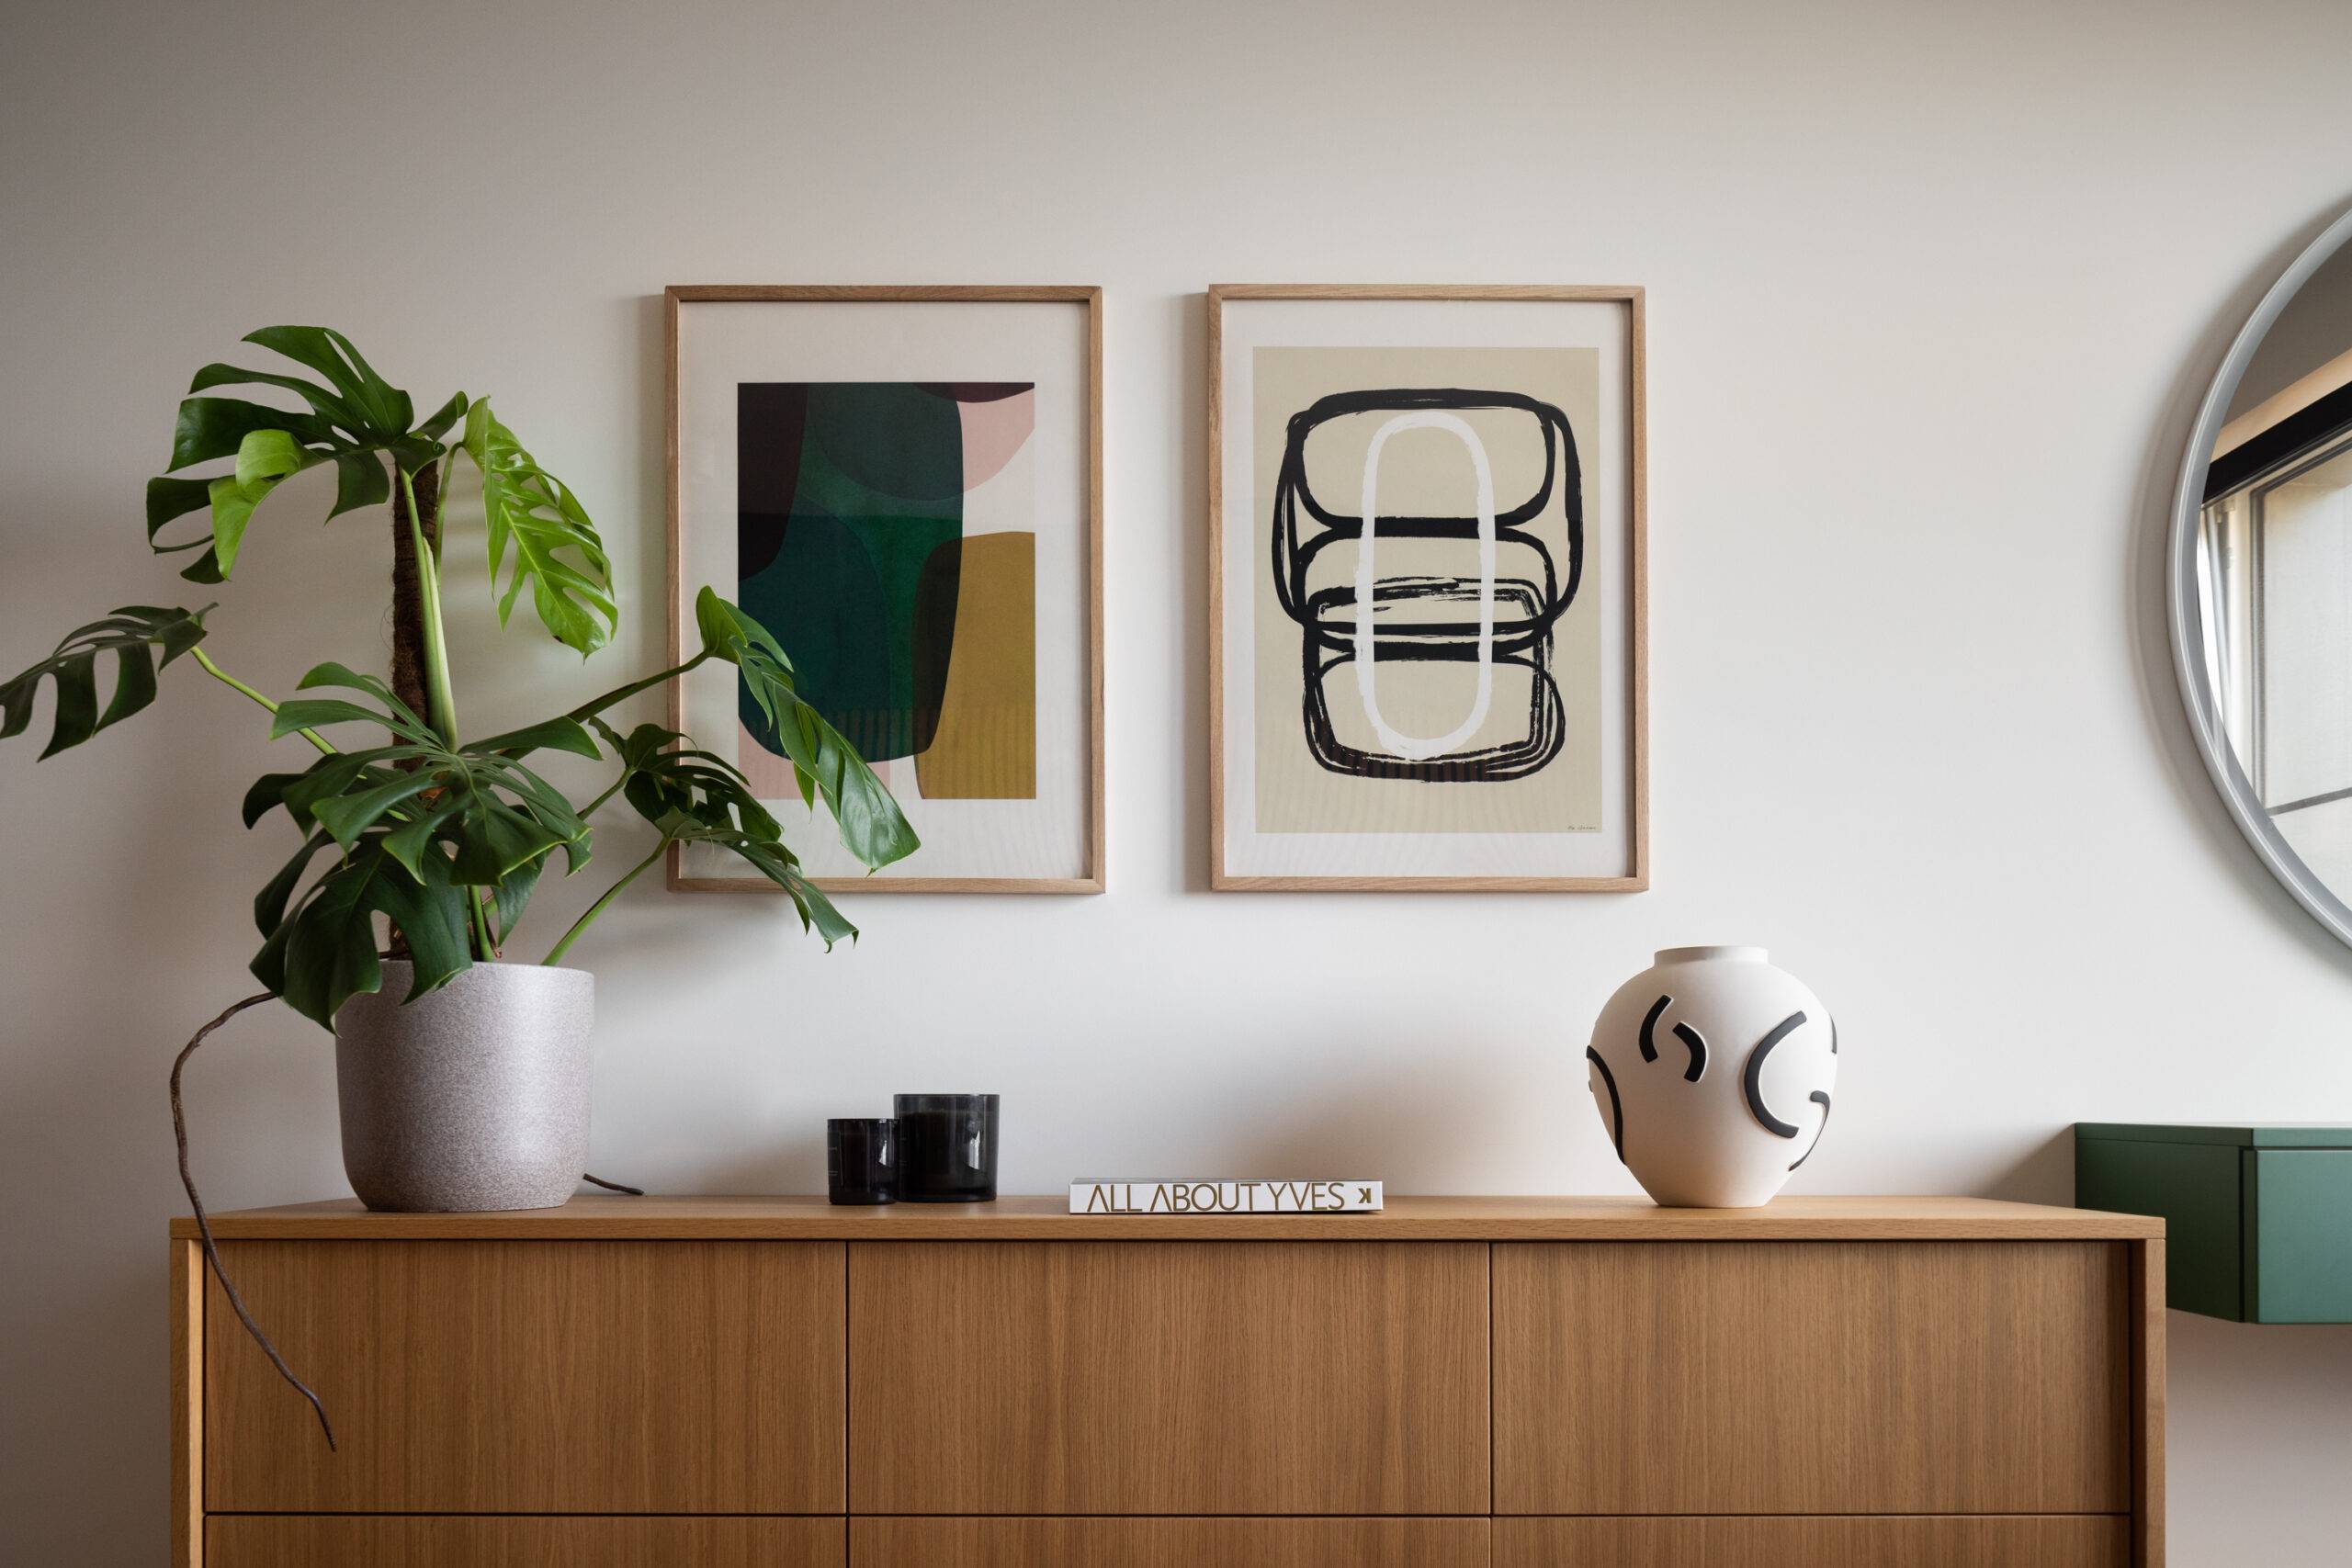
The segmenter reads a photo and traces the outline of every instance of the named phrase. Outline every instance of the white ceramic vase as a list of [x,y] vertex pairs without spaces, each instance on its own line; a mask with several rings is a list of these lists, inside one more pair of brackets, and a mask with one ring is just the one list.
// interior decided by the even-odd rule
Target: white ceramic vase
[[1657,952],[1655,964],[1620,987],[1601,1010],[1586,1054],[1589,1089],[1621,1160],[1655,1201],[1664,1206],[1751,1207],[1767,1203],[1814,1150],[1828,1122],[1838,1051],[1836,1025],[1817,996],[1795,977],[1771,965],[1761,947],[1705,946]]

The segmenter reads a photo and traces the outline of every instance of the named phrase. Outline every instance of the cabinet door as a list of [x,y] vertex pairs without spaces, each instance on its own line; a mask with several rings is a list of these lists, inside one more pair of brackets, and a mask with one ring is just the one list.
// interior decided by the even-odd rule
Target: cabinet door
[[223,1244],[223,1258],[255,1316],[332,1414],[342,1451],[329,1453],[308,1405],[280,1382],[212,1284],[206,1312],[205,1506],[213,1512],[616,1513],[820,1513],[842,1509],[844,1255],[841,1244],[463,1241],[319,1243],[245,1241]]
[[1482,1518],[1334,1519],[860,1518],[850,1521],[851,1568],[1200,1568],[1205,1564],[1246,1564],[1252,1568],[1489,1568],[1489,1522]]
[[2128,1521],[2110,1516],[1788,1517],[1507,1518],[1495,1521],[1493,1568],[1786,1568],[1792,1563],[1813,1568],[2125,1568],[2130,1557]]
[[2113,1243],[1500,1244],[1495,1247],[1495,1510],[1506,1514],[2122,1512],[2131,1507],[2126,1257]]
[[844,1559],[844,1528],[842,1519],[560,1518],[302,1517],[288,1516],[216,1517],[208,1522],[206,1568],[841,1568]]
[[852,1510],[858,1513],[1006,1514],[1484,1514],[1489,1509],[1487,1247],[1449,1243],[1069,1243],[854,1244],[850,1264]]

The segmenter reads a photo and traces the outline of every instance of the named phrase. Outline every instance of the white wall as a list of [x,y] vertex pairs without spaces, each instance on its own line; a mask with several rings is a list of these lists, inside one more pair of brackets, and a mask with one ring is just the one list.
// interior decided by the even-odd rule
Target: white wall
[[[2264,878],[2205,784],[2176,707],[2157,609],[2160,514],[2200,385],[2266,281],[2352,190],[2340,94],[2352,17],[2340,4],[1290,5],[149,4],[16,7],[0,54],[0,653],[13,669],[107,605],[174,594],[137,522],[186,376],[264,322],[338,323],[421,398],[482,390],[600,515],[630,599],[619,645],[585,672],[528,637],[492,637],[473,580],[457,592],[471,714],[518,719],[650,663],[660,642],[661,287],[688,281],[1091,281],[1107,286],[1111,894],[1095,899],[866,899],[865,945],[825,958],[767,901],[634,892],[578,955],[604,977],[594,1168],[668,1191],[815,1190],[820,1120],[914,1087],[1003,1091],[1009,1190],[1102,1171],[1366,1169],[1402,1191],[1627,1191],[1584,1093],[1580,1032],[1611,988],[1666,942],[1760,940],[1837,1005],[1847,1043],[1837,1124],[1795,1189],[2067,1197],[2075,1118],[2352,1118],[2352,960]],[[1650,288],[1656,891],[1636,897],[1261,897],[1204,892],[1203,287],[1288,279],[1632,281]],[[235,826],[242,786],[270,762],[252,709],[179,669],[162,711],[38,769],[19,740],[0,767],[0,1554],[17,1562],[152,1562],[164,1529],[164,1222],[179,1208],[163,1089],[170,1056],[198,1021],[246,990],[247,898],[285,846]],[[2172,1499],[2177,1562],[2334,1563],[2352,1526],[2352,1329],[2251,1329],[2173,1318]],[[325,1037],[288,1014],[243,1021],[197,1060],[190,1094],[198,1171],[223,1207],[343,1191]],[[288,499],[264,513],[216,625],[222,660],[277,689],[316,658],[380,658],[379,540]]]

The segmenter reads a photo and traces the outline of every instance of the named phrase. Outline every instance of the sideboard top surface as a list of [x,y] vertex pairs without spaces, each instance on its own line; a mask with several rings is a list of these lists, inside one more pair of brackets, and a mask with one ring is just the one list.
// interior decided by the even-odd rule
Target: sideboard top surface
[[[1385,1211],[1366,1214],[1072,1215],[1063,1196],[1009,1197],[987,1203],[835,1207],[820,1197],[721,1196],[636,1197],[580,1196],[555,1209],[461,1213],[374,1213],[350,1199],[231,1212],[209,1216],[216,1238],[246,1240],[615,1239],[930,1241],[953,1240],[1592,1241],[1981,1240],[2154,1239],[2165,1235],[2161,1218],[1967,1197],[1925,1196],[1804,1196],[1781,1198],[1759,1209],[1667,1209],[1637,1197],[1389,1197]],[[192,1240],[199,1234],[192,1216],[171,1221],[173,1237]]]

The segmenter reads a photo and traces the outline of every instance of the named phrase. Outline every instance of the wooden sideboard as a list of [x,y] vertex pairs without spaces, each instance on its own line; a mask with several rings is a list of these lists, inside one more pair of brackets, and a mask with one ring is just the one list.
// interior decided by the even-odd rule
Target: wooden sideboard
[[1660,1210],[1641,1200],[1394,1199],[1383,1214],[1340,1216],[1070,1217],[1059,1200],[863,1209],[794,1199],[591,1198],[547,1212],[451,1215],[368,1214],[348,1201],[221,1214],[213,1228],[248,1305],[334,1416],[339,1454],[237,1325],[184,1218],[172,1225],[174,1563],[209,1568],[2119,1568],[2162,1563],[2163,1243],[2159,1220],[1966,1198],[1794,1198],[1752,1211]]

